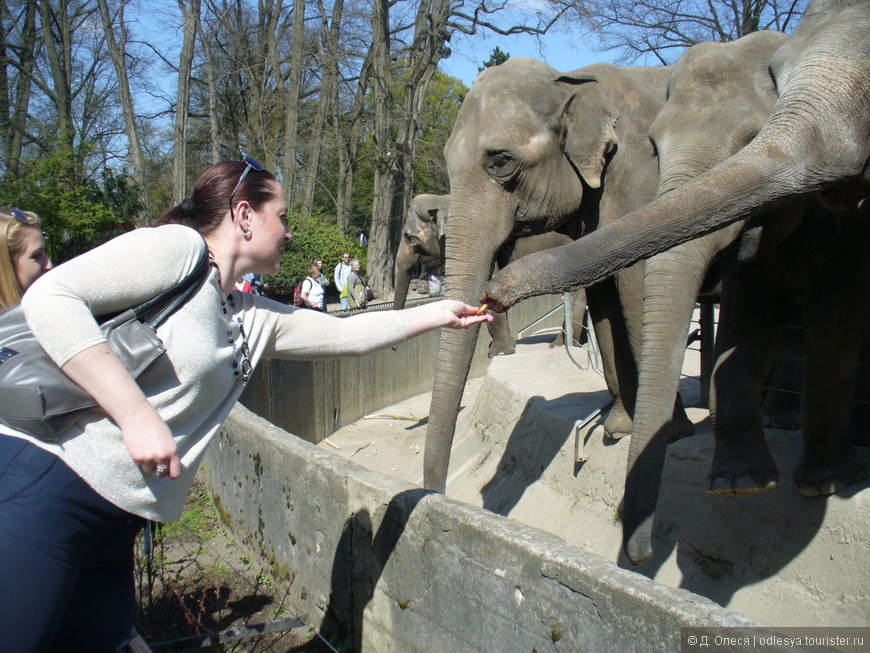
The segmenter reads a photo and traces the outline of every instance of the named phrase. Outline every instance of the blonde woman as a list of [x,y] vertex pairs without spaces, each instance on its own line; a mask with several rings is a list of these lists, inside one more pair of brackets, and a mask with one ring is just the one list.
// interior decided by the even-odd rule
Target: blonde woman
[[0,312],[17,305],[20,301],[23,294],[37,278],[52,268],[52,263],[45,251],[45,244],[41,230],[39,217],[34,213],[13,207],[7,211],[0,211]]

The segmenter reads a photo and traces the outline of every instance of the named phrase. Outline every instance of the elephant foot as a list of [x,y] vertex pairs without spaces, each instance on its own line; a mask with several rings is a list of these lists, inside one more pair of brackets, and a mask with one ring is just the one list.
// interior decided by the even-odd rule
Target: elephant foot
[[619,402],[611,410],[604,423],[604,427],[605,435],[611,439],[618,440],[631,434],[633,426],[633,421]]
[[779,392],[770,392],[765,400],[762,409],[764,427],[783,430],[800,430],[800,400],[798,395],[789,395]]
[[817,452],[805,451],[794,472],[793,481],[797,490],[804,496],[813,496],[830,495],[844,488],[867,479],[867,471],[863,462],[851,446],[844,450]]
[[488,353],[488,357],[491,358],[501,355],[511,355],[515,353],[516,349],[516,344],[513,340],[505,342],[493,341],[489,344]]
[[737,455],[716,456],[708,476],[708,492],[717,495],[738,495],[757,494],[776,487],[778,483],[779,476],[777,468],[765,444],[763,448],[759,448],[754,452],[741,452]]

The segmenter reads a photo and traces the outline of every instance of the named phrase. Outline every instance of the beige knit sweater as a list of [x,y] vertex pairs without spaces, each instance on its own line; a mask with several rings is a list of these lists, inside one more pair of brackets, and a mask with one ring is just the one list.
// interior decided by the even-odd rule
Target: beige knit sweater
[[[368,313],[342,318],[284,305],[260,296],[236,291],[223,298],[215,266],[197,294],[157,330],[168,352],[139,377],[139,385],[173,431],[186,472],[177,480],[143,474],[130,457],[117,426],[97,409],[78,422],[59,443],[46,443],[2,426],[2,432],[29,440],[60,457],[96,491],[122,509],[152,520],[176,520],[180,517],[188,490],[206,447],[221,426],[243,389],[232,372],[243,358],[242,340],[246,340],[252,366],[262,358],[311,359],[360,355],[404,341],[408,335],[400,318],[392,311]],[[22,303],[29,325],[48,354],[60,365],[83,350],[104,340],[93,317],[135,306],[178,282],[193,268],[203,243],[196,231],[176,224],[129,232],[48,272],[29,289]]]

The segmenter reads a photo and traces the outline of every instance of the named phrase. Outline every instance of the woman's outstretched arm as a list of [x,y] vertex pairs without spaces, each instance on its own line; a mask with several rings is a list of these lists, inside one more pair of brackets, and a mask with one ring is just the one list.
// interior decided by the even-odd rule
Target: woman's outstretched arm
[[410,338],[420,335],[434,329],[442,327],[455,328],[465,328],[479,323],[492,321],[493,317],[489,314],[477,314],[477,308],[455,300],[442,300],[415,307],[404,309],[398,312],[404,324]]

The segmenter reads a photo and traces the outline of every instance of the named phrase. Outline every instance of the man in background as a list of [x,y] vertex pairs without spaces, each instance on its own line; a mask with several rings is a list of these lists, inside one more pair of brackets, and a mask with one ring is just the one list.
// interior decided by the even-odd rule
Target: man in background
[[345,310],[349,309],[349,298],[345,296],[341,296],[346,285],[351,271],[350,256],[348,252],[344,252],[341,256],[341,260],[335,268],[334,277],[336,288],[341,297],[341,309]]

